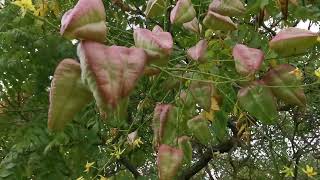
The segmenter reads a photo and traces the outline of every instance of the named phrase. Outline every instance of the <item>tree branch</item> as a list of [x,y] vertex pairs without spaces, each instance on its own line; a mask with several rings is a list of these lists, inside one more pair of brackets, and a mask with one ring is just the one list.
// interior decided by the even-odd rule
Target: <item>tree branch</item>
[[212,175],[208,166],[206,166],[205,170],[208,175],[210,180],[214,180],[213,176]]
[[119,162],[125,166],[134,176],[135,180],[136,179],[140,176],[142,175],[137,171],[137,169],[134,165],[130,163],[128,159],[124,158],[120,159]]
[[178,179],[184,180],[185,179],[189,179],[200,171],[205,167],[206,167],[209,162],[213,157],[213,153],[215,152],[226,153],[224,152],[229,152],[236,144],[234,139],[231,139],[217,146],[214,146],[206,150],[200,158],[198,162],[195,163],[195,164],[188,168],[183,171]]
[[268,27],[263,23],[261,23],[261,26],[266,30],[272,34],[274,37],[276,34],[276,32],[270,28]]

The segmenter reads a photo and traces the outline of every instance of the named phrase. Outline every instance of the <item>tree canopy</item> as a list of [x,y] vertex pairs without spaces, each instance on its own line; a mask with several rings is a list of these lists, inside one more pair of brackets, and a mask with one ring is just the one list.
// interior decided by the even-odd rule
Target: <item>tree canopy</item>
[[73,179],[77,180],[98,179],[159,179],[163,180],[180,179],[319,179],[320,141],[320,35],[320,2],[316,0],[151,0],[21,0],[11,1],[0,1],[0,158],[0,179]]

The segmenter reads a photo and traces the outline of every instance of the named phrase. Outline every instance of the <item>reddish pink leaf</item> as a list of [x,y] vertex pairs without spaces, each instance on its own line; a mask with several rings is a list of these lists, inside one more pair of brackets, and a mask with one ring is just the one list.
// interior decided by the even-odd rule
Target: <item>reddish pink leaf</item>
[[200,62],[202,62],[206,61],[206,54],[208,46],[207,41],[205,40],[201,40],[195,45],[197,46],[192,47],[189,49],[188,49],[187,53],[188,57],[192,59],[193,60]]
[[260,69],[260,67],[264,59],[264,55],[263,51],[254,48],[250,48],[242,44],[238,44],[233,48],[233,52],[232,52],[235,62],[237,72],[243,75],[246,75],[253,74]]
[[104,6],[101,0],[79,0],[75,7],[66,12],[63,16],[61,22],[61,27],[60,31],[61,35],[67,38],[72,39],[80,39],[97,41],[102,42],[105,40],[106,32],[106,27],[105,22],[106,16]]
[[211,11],[209,11],[205,17],[203,21],[203,24],[208,28],[214,30],[230,31],[235,30],[237,29],[237,25],[233,23],[230,17],[225,16],[215,13]]
[[143,73],[146,57],[145,52],[139,48],[129,48],[117,46],[105,46],[105,45],[90,41],[82,41],[78,47],[78,56],[80,57],[82,73],[82,79],[90,88],[93,93],[99,107],[103,109],[108,109],[108,104],[115,108],[120,100],[128,96],[133,89],[138,79]]
[[160,27],[156,26],[153,30],[154,31],[151,31],[147,29],[143,29],[139,28],[134,31],[134,36],[135,46],[139,48],[143,48],[148,56],[148,63],[160,65],[163,65],[167,63],[168,58],[172,51],[173,45],[173,40],[171,34],[167,32],[162,32]]
[[172,10],[170,14],[170,20],[172,24],[182,24],[186,22],[188,22],[192,20],[196,17],[196,13],[191,1],[192,0],[178,0],[178,1],[176,5]]
[[159,147],[157,159],[158,168],[159,178],[161,180],[172,180],[177,174],[179,169],[182,165],[183,157],[183,151],[179,149],[171,147],[167,145],[164,144]]
[[314,33],[308,30],[290,27],[279,32],[269,43],[270,48],[274,50],[279,54],[285,56],[304,53],[306,51],[317,43],[317,37],[318,37],[317,33]]

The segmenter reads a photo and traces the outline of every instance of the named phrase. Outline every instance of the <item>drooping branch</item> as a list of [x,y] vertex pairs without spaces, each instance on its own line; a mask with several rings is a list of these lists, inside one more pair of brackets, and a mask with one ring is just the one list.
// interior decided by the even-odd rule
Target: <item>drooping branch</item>
[[199,161],[198,161],[190,167],[186,169],[183,171],[178,179],[182,180],[187,179],[189,179],[200,171],[208,165],[209,161],[213,158],[213,154],[214,152],[218,152],[222,153],[229,152],[232,148],[236,146],[236,142],[235,139],[231,139],[217,146],[213,146],[213,147],[207,149],[200,158]]

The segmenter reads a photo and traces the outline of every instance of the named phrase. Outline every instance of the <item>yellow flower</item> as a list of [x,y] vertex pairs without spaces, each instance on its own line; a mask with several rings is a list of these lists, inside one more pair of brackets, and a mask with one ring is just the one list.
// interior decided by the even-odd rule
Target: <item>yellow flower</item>
[[318,172],[314,171],[314,168],[308,165],[307,164],[305,169],[302,169],[305,174],[309,177],[311,177],[317,175],[317,173]]
[[120,147],[116,148],[118,147],[114,147],[114,150],[110,155],[115,157],[116,159],[120,159],[120,158],[122,154],[125,150],[126,149],[121,150]]
[[44,0],[38,5],[39,7],[38,9],[34,11],[34,15],[37,16],[39,16],[44,17],[47,13],[49,9],[48,6],[48,2],[45,0]]
[[84,172],[87,172],[88,173],[95,162],[88,163],[88,161],[85,166],[85,168]]
[[316,72],[314,72],[317,77],[320,78],[320,66],[319,68],[314,71]]
[[303,74],[299,68],[296,68],[296,69],[290,72],[290,74],[291,74],[295,75],[298,79],[302,79],[303,78]]
[[280,171],[280,173],[284,173],[285,175],[285,177],[294,177],[293,169],[289,167],[285,166],[284,165],[284,169]]
[[79,177],[75,180],[85,180],[82,175],[81,177]]
[[135,141],[134,139],[133,146],[133,147],[137,147],[140,148],[140,144],[143,144],[142,140],[141,142],[141,137],[137,138]]
[[20,7],[21,9],[22,16],[25,16],[26,12],[29,10],[33,12],[35,11],[35,8],[32,2],[32,0],[18,0],[11,3],[14,4]]

